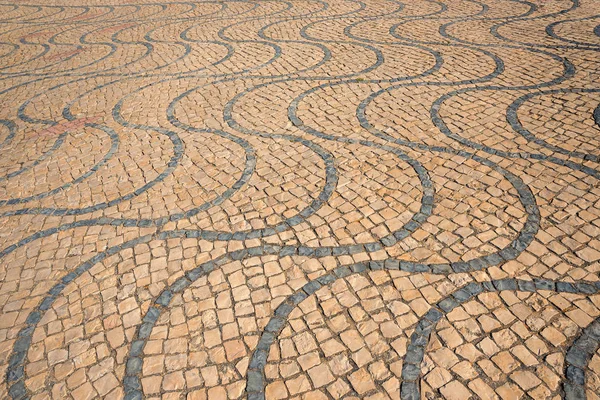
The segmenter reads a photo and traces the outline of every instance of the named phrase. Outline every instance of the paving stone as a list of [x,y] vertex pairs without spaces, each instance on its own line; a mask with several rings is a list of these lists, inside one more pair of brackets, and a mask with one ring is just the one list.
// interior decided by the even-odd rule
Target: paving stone
[[107,4],[83,0],[40,2],[29,0],[1,4],[0,75],[0,348],[0,398],[127,398],[201,399],[440,398],[594,398],[599,390],[600,292],[600,126],[597,5],[595,1],[524,3],[443,1],[287,2],[281,1],[189,2],[135,0]]

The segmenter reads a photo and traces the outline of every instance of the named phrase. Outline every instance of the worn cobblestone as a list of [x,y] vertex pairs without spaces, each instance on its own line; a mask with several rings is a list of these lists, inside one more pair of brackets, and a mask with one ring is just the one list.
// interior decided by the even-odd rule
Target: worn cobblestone
[[599,399],[600,381],[600,25],[598,0],[424,0],[176,1],[22,0],[0,3],[0,367],[0,398],[23,399],[439,399]]

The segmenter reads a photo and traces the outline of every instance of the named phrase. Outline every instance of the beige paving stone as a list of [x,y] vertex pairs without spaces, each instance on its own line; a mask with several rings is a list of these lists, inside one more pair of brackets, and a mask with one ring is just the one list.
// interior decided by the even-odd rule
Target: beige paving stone
[[332,382],[334,378],[329,369],[327,365],[321,364],[314,367],[308,371],[308,373],[314,386],[314,387],[318,388]]
[[427,382],[431,387],[435,389],[439,388],[447,383],[452,379],[452,375],[446,370],[442,368],[438,367],[427,374]]
[[531,389],[535,387],[541,383],[540,379],[538,379],[536,375],[528,371],[519,371],[510,375],[510,378],[518,384],[522,389],[526,391]]
[[360,395],[375,389],[374,383],[370,375],[366,369],[362,368],[355,372],[350,375],[349,380],[352,386],[356,392]]
[[481,379],[478,378],[470,382],[468,386],[475,394],[481,398],[490,399],[498,399],[498,397],[494,390]]
[[266,387],[265,392],[266,396],[267,396],[272,399],[283,399],[287,398],[288,394],[285,384],[282,382],[278,381],[272,383]]
[[296,395],[296,394],[305,392],[311,389],[310,381],[303,375],[301,375],[296,378],[287,380],[286,385],[291,395]]
[[463,385],[457,381],[452,381],[442,388],[441,391],[445,398],[449,399],[454,400],[469,398],[471,395],[470,391]]
[[[122,398],[133,379],[141,397],[156,399],[246,399],[247,376],[260,346],[269,345],[263,374],[266,397],[286,399],[355,398],[399,398],[405,358],[428,311],[469,283],[500,279],[551,280],[559,290],[498,290],[472,296],[436,322],[419,364],[421,396],[433,398],[559,399],[571,345],[600,315],[600,297],[594,292],[600,273],[600,128],[598,117],[597,5],[595,1],[513,3],[415,0],[402,5],[382,0],[309,2],[157,2],[134,0],[107,5],[96,0],[9,1],[0,6],[0,104],[0,373],[0,398],[18,397],[21,381],[29,398]],[[600,388],[598,351],[585,368],[587,398],[595,399]],[[130,358],[139,335],[148,333],[138,357]],[[183,276],[194,281],[182,289]],[[353,270],[337,269],[357,263]]]

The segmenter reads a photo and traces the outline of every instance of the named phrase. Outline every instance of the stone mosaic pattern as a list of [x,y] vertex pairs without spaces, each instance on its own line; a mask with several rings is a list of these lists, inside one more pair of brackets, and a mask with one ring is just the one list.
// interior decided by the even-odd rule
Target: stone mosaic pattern
[[177,1],[21,0],[0,4],[0,388],[1,399],[444,399],[599,399],[600,384],[600,2],[596,0],[343,0]]

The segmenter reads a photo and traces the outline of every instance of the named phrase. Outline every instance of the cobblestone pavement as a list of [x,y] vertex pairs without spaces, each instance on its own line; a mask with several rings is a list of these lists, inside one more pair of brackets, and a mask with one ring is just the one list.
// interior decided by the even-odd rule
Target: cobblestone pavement
[[17,0],[0,5],[0,399],[358,399],[600,399],[600,0],[265,0],[187,1]]

